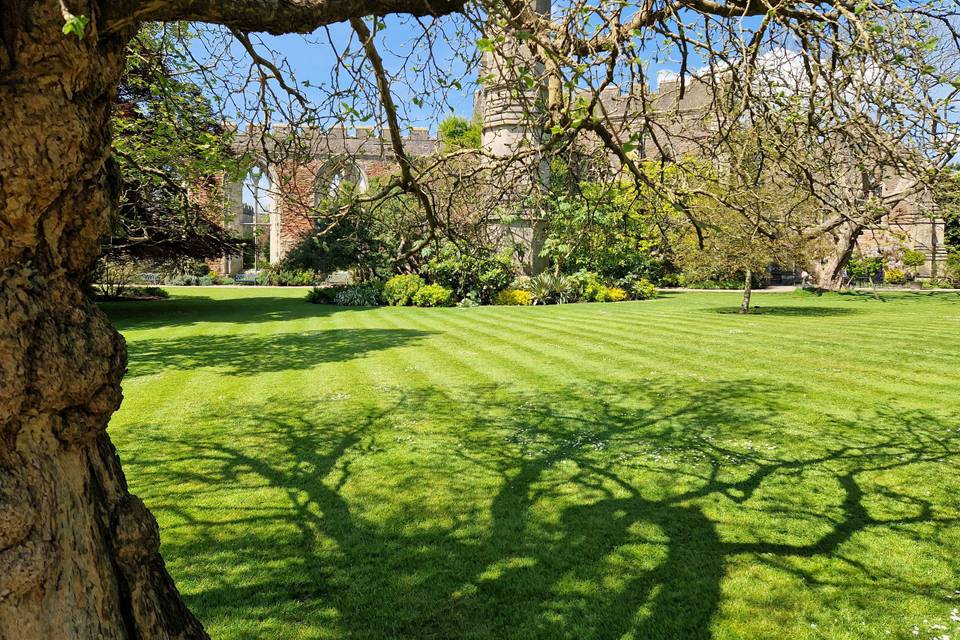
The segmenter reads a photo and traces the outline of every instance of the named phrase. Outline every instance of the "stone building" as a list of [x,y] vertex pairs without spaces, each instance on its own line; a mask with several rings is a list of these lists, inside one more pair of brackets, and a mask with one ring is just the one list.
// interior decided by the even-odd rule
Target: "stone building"
[[[372,181],[397,172],[396,160],[390,143],[375,134],[373,128],[357,127],[353,132],[339,126],[326,131],[305,130],[292,137],[286,127],[274,127],[266,136],[262,130],[253,128],[240,132],[236,142],[237,151],[253,158],[253,166],[243,181],[223,183],[226,226],[246,238],[258,238],[268,263],[275,263],[316,227],[316,216],[312,214],[317,204],[347,181],[363,193]],[[403,140],[405,150],[412,158],[437,154],[439,142],[424,128],[414,128]],[[242,255],[226,256],[210,266],[222,274],[232,275],[261,264],[253,263],[245,264]]]
[[[610,125],[624,141],[634,132],[637,137],[637,150],[633,152],[638,160],[670,160],[704,153],[705,142],[717,129],[705,115],[714,100],[714,88],[693,76],[685,77],[682,89],[679,75],[671,72],[660,72],[656,88],[634,87],[627,91],[611,85],[600,92],[599,100]],[[935,277],[946,258],[944,219],[928,193],[921,192],[906,198],[887,216],[861,234],[857,242],[857,252],[870,256],[884,256],[893,264],[904,249],[920,250],[927,255],[926,263],[917,271],[921,277]],[[475,108],[482,114],[484,125],[484,147],[492,153],[505,156],[516,151],[532,136],[527,123],[531,118],[519,103],[532,104],[529,93],[510,96],[509,87],[502,82],[486,84],[475,100]],[[877,187],[877,195],[896,193],[907,186],[908,181],[892,172],[886,170]],[[533,252],[538,251],[541,225],[535,212],[527,212],[527,222],[521,237],[531,243]],[[588,138],[582,145],[586,153],[593,153],[602,143]],[[544,179],[543,164],[536,168],[527,168],[537,181]],[[485,66],[488,74],[498,68],[497,60],[491,56]],[[608,153],[608,162],[616,171],[618,160]]]
[[[681,97],[680,76],[667,72],[659,74],[657,90],[651,94],[651,117],[660,133],[654,140],[652,135],[641,135],[638,151],[642,158],[658,159],[666,155],[672,158],[700,151],[700,139],[711,134],[709,120],[702,116],[713,100],[712,88],[695,77],[685,79]],[[894,264],[904,249],[921,250],[928,258],[918,272],[921,277],[936,277],[947,256],[945,244],[945,220],[929,192],[921,191],[902,200],[891,212],[877,223],[869,226],[858,238],[856,251],[863,255],[884,257]],[[631,109],[635,109],[638,101],[630,95],[622,95],[616,88],[600,96],[612,117],[627,120]],[[884,196],[907,190],[912,182],[888,168],[884,170],[875,187],[875,195]],[[850,159],[850,175],[855,173],[855,163]],[[774,59],[783,59],[784,53],[773,53]]]
[[[265,137],[260,130],[249,130],[238,136],[238,150],[249,154],[255,163],[251,174],[242,182],[224,184],[228,224],[247,238],[257,234],[271,264],[283,258],[286,252],[316,227],[315,216],[310,215],[319,201],[346,180],[363,191],[374,179],[396,172],[396,161],[389,142],[375,135],[372,128],[317,130],[305,130],[293,138],[285,128],[276,127]],[[542,189],[549,175],[549,161],[537,152],[542,131],[536,129],[537,109],[543,108],[546,87],[521,83],[518,73],[528,73],[539,79],[543,71],[522,42],[507,43],[483,54],[484,86],[475,99],[475,109],[483,120],[482,145],[498,188],[477,205],[489,213],[491,239],[503,246],[522,247],[521,264],[528,273],[538,273],[544,266],[539,256],[544,237],[544,223],[531,195]],[[678,75],[661,71],[655,90],[640,86],[624,91],[616,87],[604,88],[599,97],[604,111],[622,139],[635,132],[639,159],[672,159],[704,152],[701,142],[712,134],[710,119],[703,116],[714,98],[713,89],[694,75],[685,78],[682,86]],[[944,222],[929,199],[921,195],[905,199],[892,214],[860,236],[859,249],[862,253],[892,256],[907,248],[922,250],[929,258],[920,271],[921,276],[936,276],[939,262],[945,261]],[[438,141],[425,129],[414,129],[403,142],[410,157],[431,156],[439,151]],[[255,265],[244,265],[241,256],[227,256],[217,265],[220,272],[232,274]],[[880,188],[884,192],[900,188],[902,180],[896,175],[886,175]],[[549,14],[550,0],[532,0],[535,11]]]

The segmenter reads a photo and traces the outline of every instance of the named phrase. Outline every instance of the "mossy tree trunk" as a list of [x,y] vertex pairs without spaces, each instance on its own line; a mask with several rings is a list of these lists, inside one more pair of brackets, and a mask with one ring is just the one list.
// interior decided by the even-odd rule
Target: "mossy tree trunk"
[[[366,15],[402,12],[422,16],[461,11],[464,0],[359,0],[347,3],[330,0],[205,0],[0,0],[0,640],[207,638],[201,626],[184,605],[160,558],[158,525],[143,503],[130,493],[105,427],[122,399],[120,382],[126,366],[126,344],[104,316],[84,295],[81,285],[94,263],[116,207],[116,175],[110,157],[110,112],[123,67],[125,46],[143,20],[187,20],[219,23],[239,30],[306,33],[324,25]],[[90,20],[81,38],[62,31],[70,15]]]
[[[159,536],[156,521],[139,499],[129,493],[120,464],[105,428],[121,400],[120,381],[126,366],[126,345],[101,311],[88,301],[79,284],[97,256],[99,242],[115,209],[109,135],[110,110],[129,30],[103,38],[92,20],[83,39],[62,34],[64,16],[58,2],[3,1],[0,14],[3,29],[0,56],[0,383],[0,637],[4,640],[72,638],[206,638],[201,626],[184,606],[158,554]],[[73,14],[95,16],[98,6],[71,2]]]

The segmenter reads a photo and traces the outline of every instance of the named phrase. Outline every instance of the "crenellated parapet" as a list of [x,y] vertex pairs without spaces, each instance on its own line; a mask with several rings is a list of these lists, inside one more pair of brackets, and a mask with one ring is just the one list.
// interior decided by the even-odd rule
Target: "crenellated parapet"
[[[306,161],[345,157],[355,160],[394,160],[395,155],[391,142],[373,127],[358,126],[352,130],[339,126],[324,129],[317,127],[292,128],[285,125],[274,125],[268,130],[261,126],[251,125],[245,129],[237,130],[234,146],[238,153],[247,153],[258,159],[265,157],[272,161]],[[402,138],[405,152],[412,157],[421,157],[436,154],[440,148],[439,140],[431,135],[428,128],[411,128]]]

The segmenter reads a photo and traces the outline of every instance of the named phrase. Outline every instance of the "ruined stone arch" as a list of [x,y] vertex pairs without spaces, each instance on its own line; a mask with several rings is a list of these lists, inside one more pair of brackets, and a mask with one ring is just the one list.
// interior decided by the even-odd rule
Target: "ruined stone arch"
[[358,193],[366,193],[369,188],[369,180],[367,174],[358,162],[350,156],[337,156],[324,161],[317,172],[312,185],[314,206],[319,206],[330,197],[342,191],[349,183]]
[[239,197],[235,207],[235,220],[236,230],[244,237],[252,237],[259,236],[258,243],[266,242],[269,248],[266,252],[270,264],[279,259],[279,208],[277,204],[278,192],[276,187],[278,183],[276,170],[271,164],[264,162],[255,162],[247,171],[239,185]]
[[[259,169],[270,179],[272,200],[268,207],[270,248],[269,259],[270,264],[280,261],[288,251],[316,228],[317,206],[330,195],[331,188],[351,181],[362,194],[370,188],[370,181],[397,172],[397,166],[390,142],[376,135],[371,127],[358,127],[352,133],[340,126],[324,131],[306,128],[299,132],[305,148],[293,157],[279,141],[287,138],[289,131],[280,127],[268,131],[256,126],[250,126],[244,130],[238,130],[238,137],[234,144],[237,157],[250,156],[252,167]],[[414,128],[403,140],[407,153],[412,157],[431,156],[439,150],[439,142],[424,128]],[[252,221],[249,215],[243,221],[243,180],[225,185],[234,221],[233,228],[239,231]],[[227,274],[237,273],[223,268]]]

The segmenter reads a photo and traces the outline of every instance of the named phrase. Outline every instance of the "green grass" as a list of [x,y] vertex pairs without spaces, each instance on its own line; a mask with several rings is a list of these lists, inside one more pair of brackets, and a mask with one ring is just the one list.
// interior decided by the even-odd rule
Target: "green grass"
[[949,619],[960,600],[960,295],[924,294],[828,296],[757,294],[758,315],[737,316],[737,293],[673,294],[651,302],[530,308],[414,309],[346,309],[304,304],[301,290],[190,289],[167,301],[103,305],[128,340],[130,355],[124,403],[110,428],[132,488],[160,520],[164,557],[182,592],[214,638],[716,639],[911,638],[960,633],[960,622]]

